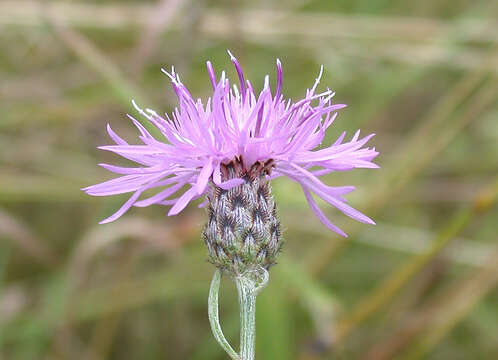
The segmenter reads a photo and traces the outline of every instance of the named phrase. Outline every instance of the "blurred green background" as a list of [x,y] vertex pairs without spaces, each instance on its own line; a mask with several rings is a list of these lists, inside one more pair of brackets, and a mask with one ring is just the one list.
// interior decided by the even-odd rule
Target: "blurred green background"
[[[176,100],[160,68],[174,65],[195,96],[208,97],[210,87],[204,62],[211,59],[218,73],[225,68],[233,79],[235,75],[225,49],[233,50],[256,88],[261,88],[265,73],[275,79],[275,58],[281,58],[284,68],[284,94],[296,100],[312,84],[322,63],[326,68],[321,85],[337,91],[336,101],[347,103],[326,139],[330,143],[342,130],[378,133],[371,143],[379,149],[380,170],[361,170],[328,176],[329,185],[356,185],[358,190],[349,197],[353,205],[379,222],[375,227],[356,223],[326,205],[326,213],[351,235],[345,240],[324,228],[308,208],[298,186],[284,179],[273,183],[287,242],[278,266],[271,269],[271,281],[258,300],[257,358],[274,360],[347,359],[498,359],[498,102],[498,2],[494,0],[431,0],[409,1],[380,0],[204,1],[182,0],[138,1],[50,1],[0,0],[0,359],[113,359],[227,359],[211,335],[207,318],[207,293],[213,270],[199,235],[206,216],[193,205],[177,217],[166,218],[167,208],[133,209],[113,224],[97,225],[98,221],[111,214],[127,197],[92,198],[78,189],[112,177],[96,163],[117,161],[117,156],[96,150],[96,146],[110,143],[105,131],[106,122],[131,142],[137,134],[125,113],[136,114],[129,100],[162,112],[172,111]],[[232,345],[238,346],[238,308],[233,284],[224,279],[220,301],[222,325]]]

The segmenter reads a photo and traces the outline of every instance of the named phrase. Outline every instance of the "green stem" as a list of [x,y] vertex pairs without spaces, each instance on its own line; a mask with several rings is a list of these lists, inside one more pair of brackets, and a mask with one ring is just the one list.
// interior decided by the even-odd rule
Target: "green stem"
[[267,271],[261,267],[260,267],[255,270],[248,271],[234,278],[237,287],[240,312],[240,323],[241,327],[240,332],[240,353],[239,355],[241,360],[254,360],[255,358],[256,321],[256,298],[260,290],[265,287],[269,279],[269,275]]
[[256,307],[256,295],[246,286],[244,286],[244,281],[237,279],[236,280],[240,310],[240,356],[241,360],[253,360],[254,358],[256,322],[255,323]]
[[214,337],[229,356],[234,360],[255,360],[256,310],[256,298],[258,294],[266,285],[269,279],[269,274],[264,268],[259,267],[255,269],[247,271],[242,274],[233,277],[237,287],[239,300],[241,329],[240,332],[240,352],[238,355],[230,345],[223,334],[219,320],[218,305],[218,296],[221,277],[221,271],[216,269],[211,285],[208,303],[208,309],[209,319]]
[[220,284],[221,276],[221,271],[217,269],[213,277],[211,284],[208,301],[208,314],[211,327],[213,335],[217,341],[229,356],[234,360],[240,360],[239,356],[233,349],[228,342],[224,336],[219,320],[218,303],[218,296]]

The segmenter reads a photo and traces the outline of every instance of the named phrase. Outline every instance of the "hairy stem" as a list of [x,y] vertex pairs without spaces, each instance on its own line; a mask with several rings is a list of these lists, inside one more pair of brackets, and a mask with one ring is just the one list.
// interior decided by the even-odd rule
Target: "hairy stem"
[[243,285],[243,281],[236,281],[238,291],[240,311],[240,356],[241,360],[253,360],[255,357],[255,338],[256,324],[255,320],[256,310],[256,295],[250,291],[247,287]]
[[212,332],[215,338],[220,345],[230,357],[234,360],[240,360],[240,358],[233,348],[231,346],[226,339],[224,335],[219,321],[218,302],[218,296],[220,284],[221,276],[221,271],[217,269],[213,277],[211,284],[208,301],[208,314]]
[[251,270],[246,272],[241,275],[234,278],[237,287],[240,311],[240,351],[239,355],[241,360],[254,360],[255,358],[256,321],[256,298],[259,292],[267,284],[269,277],[268,273],[263,267],[259,267],[255,270]]
[[234,360],[255,360],[255,346],[256,324],[255,318],[256,312],[256,299],[257,295],[266,285],[269,279],[268,271],[259,265],[258,267],[233,277],[237,287],[239,300],[241,329],[240,332],[240,354],[236,353],[226,339],[224,335],[219,321],[218,302],[218,298],[221,276],[221,271],[217,269],[212,279],[208,302],[208,313],[212,331],[215,338],[228,355]]

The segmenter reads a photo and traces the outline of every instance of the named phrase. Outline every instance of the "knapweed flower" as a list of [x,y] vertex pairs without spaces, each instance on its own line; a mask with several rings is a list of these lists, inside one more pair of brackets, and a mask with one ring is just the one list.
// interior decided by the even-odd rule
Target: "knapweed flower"
[[[312,193],[352,218],[365,223],[374,224],[372,220],[347,204],[344,195],[354,190],[353,186],[328,186],[319,179],[322,175],[359,168],[377,168],[372,161],[378,154],[374,148],[363,147],[374,134],[361,138],[358,130],[349,141],[345,141],[345,131],[332,144],[321,147],[326,131],[336,119],[337,111],[347,105],[331,103],[334,93],[328,89],[322,92],[316,92],[323,69],[311,88],[307,90],[303,98],[297,101],[286,100],[281,92],[283,76],[281,62],[276,60],[277,78],[275,92],[270,89],[269,76],[265,77],[263,89],[257,94],[250,81],[246,80],[238,61],[230,54],[239,79],[239,87],[231,85],[223,71],[218,79],[211,63],[207,61],[207,68],[213,91],[213,95],[204,102],[193,97],[173,69],[169,73],[163,70],[170,79],[180,104],[170,116],[161,116],[149,109],[143,110],[134,104],[139,113],[158,129],[164,138],[156,138],[136,120],[131,118],[140,133],[141,145],[130,145],[108,126],[107,130],[115,145],[99,147],[137,163],[137,167],[122,167],[106,164],[100,166],[122,176],[84,189],[89,195],[100,196],[133,193],[119,210],[101,223],[113,222],[133,206],[143,207],[155,204],[171,206],[168,215],[177,215],[193,200],[206,195],[210,219],[204,233],[205,238],[215,237],[230,228],[236,238],[245,237],[241,244],[275,241],[265,251],[277,252],[279,248],[280,229],[277,221],[267,220],[275,217],[275,205],[271,197],[270,180],[284,175],[299,184],[310,207],[323,224],[341,235],[347,235],[326,217],[313,198]],[[231,252],[229,246],[222,249],[211,249],[210,253],[223,259],[223,252]],[[145,199],[140,199],[143,193],[156,189],[157,193]],[[273,256],[266,254],[260,262],[271,263]],[[246,250],[250,257],[253,245]],[[216,247],[215,240],[207,244]]]

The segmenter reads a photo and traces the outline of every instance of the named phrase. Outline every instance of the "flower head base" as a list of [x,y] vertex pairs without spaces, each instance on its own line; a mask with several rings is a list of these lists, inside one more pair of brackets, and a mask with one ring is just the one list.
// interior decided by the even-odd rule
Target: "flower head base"
[[208,249],[210,261],[222,270],[232,275],[239,275],[262,268],[268,270],[274,263],[283,243],[281,235],[280,224],[276,211],[276,205],[272,196],[270,183],[267,178],[268,164],[255,163],[250,169],[245,169],[239,161],[235,161],[227,165],[222,165],[222,171],[225,179],[242,178],[245,182],[228,190],[224,190],[212,183],[207,193],[208,203],[208,222],[203,231],[203,237]]
[[[350,170],[356,168],[377,168],[372,161],[378,154],[375,149],[363,147],[374,134],[361,138],[357,131],[351,140],[344,142],[345,132],[330,146],[315,150],[321,144],[327,130],[335,120],[338,110],[347,105],[332,103],[333,91],[327,90],[316,94],[323,68],[312,87],[306,91],[304,98],[298,101],[285,100],[281,93],[283,76],[281,63],[277,59],[277,81],[274,93],[270,90],[269,77],[265,77],[263,90],[257,95],[250,81],[246,80],[238,61],[230,54],[239,79],[239,86],[231,86],[223,71],[218,81],[211,63],[207,62],[208,73],[213,87],[213,95],[204,103],[199,99],[194,99],[173,69],[169,72],[164,71],[171,80],[180,103],[171,116],[162,117],[150,109],[143,110],[134,104],[139,113],[149,120],[164,136],[166,141],[157,140],[136,120],[131,118],[140,133],[141,145],[130,145],[108,127],[108,133],[116,144],[100,147],[140,164],[138,168],[130,168],[101,164],[104,168],[123,176],[84,189],[89,195],[104,196],[125,193],[134,193],[127,202],[113,215],[100,223],[106,223],[117,219],[133,206],[142,207],[154,204],[171,206],[168,215],[177,215],[193,200],[207,194],[215,187],[225,191],[247,185],[248,176],[266,181],[283,175],[300,184],[311,208],[320,220],[329,228],[342,235],[347,235],[327,219],[312,197],[313,193],[357,221],[373,224],[372,220],[347,204],[343,196],[355,189],[351,186],[330,187],[324,184],[318,177],[333,172]],[[240,167],[243,171],[235,171],[231,177],[225,173],[229,164]],[[142,193],[151,189],[158,189],[157,194],[145,199],[140,199]]]

